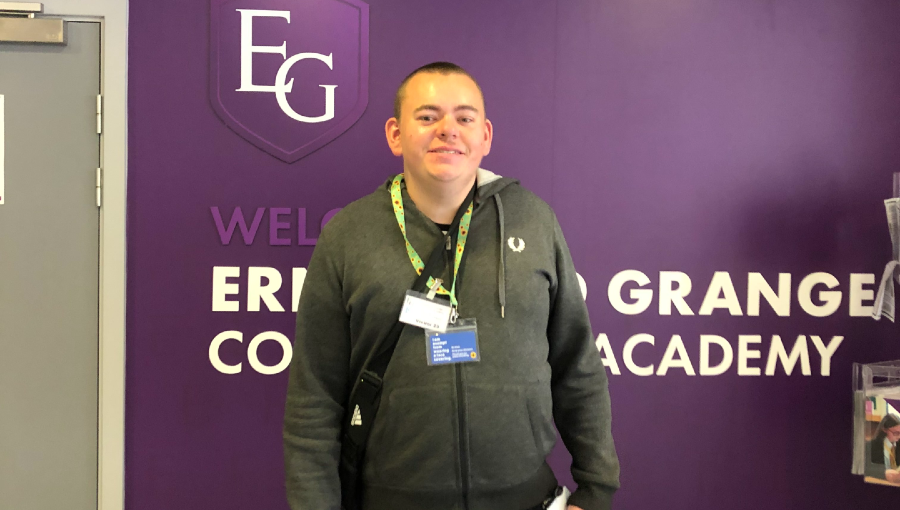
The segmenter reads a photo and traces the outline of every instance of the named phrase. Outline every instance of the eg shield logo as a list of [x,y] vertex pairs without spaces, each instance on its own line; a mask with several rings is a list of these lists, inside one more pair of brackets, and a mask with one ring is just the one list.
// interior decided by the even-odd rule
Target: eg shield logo
[[[253,22],[255,17],[272,17],[283,18],[290,24],[290,11],[281,11],[246,9],[235,9],[241,14],[240,51],[240,86],[236,92],[273,92],[282,111],[291,118],[299,122],[316,123],[334,119],[334,90],[337,85],[320,85],[325,91],[325,113],[317,117],[308,117],[300,114],[293,110],[287,99],[287,94],[293,90],[293,79],[286,81],[288,73],[296,62],[307,59],[316,59],[326,64],[333,71],[333,54],[323,55],[315,53],[299,53],[287,58],[285,41],[279,46],[253,46]],[[286,59],[276,73],[274,85],[254,85],[253,80],[253,56],[257,53],[270,53],[279,54]]]
[[365,111],[368,99],[368,5],[358,0],[211,0],[210,87],[211,104],[219,117],[233,131],[262,150],[288,163],[293,163],[335,139],[353,125]]

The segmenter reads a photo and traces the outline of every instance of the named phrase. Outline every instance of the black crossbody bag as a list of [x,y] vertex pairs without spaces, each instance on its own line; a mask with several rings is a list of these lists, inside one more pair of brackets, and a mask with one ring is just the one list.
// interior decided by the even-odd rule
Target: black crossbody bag
[[[387,335],[379,343],[375,353],[368,361],[357,378],[351,392],[342,425],[341,452],[339,464],[339,474],[341,486],[341,502],[343,510],[360,510],[362,503],[362,469],[366,446],[374,419],[380,403],[384,375],[405,325],[398,320]],[[447,248],[446,237],[444,242],[437,246],[431,254],[423,270],[410,289],[421,292],[427,291],[427,282],[430,276],[444,271],[444,252]],[[455,255],[459,224],[463,215],[475,198],[476,186],[474,185],[458,211],[447,233],[450,243],[450,253]],[[457,284],[461,274],[457,274]],[[459,273],[463,272],[461,263]]]

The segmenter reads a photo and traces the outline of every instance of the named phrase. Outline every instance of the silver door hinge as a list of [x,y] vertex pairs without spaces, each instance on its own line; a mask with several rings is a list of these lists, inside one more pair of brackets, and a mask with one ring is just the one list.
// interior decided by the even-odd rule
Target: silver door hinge
[[97,135],[102,134],[102,95],[97,95],[96,106],[96,131]]
[[95,183],[96,199],[96,204],[99,209],[102,205],[102,168],[97,168],[96,171]]

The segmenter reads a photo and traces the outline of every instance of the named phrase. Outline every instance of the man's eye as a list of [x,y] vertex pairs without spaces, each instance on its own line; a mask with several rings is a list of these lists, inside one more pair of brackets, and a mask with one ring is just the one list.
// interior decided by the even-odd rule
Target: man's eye
[[464,123],[472,123],[476,120],[474,118],[468,117],[464,117],[459,119],[459,122]]
[[427,122],[430,122],[435,120],[435,117],[430,115],[423,115],[419,117],[419,120]]

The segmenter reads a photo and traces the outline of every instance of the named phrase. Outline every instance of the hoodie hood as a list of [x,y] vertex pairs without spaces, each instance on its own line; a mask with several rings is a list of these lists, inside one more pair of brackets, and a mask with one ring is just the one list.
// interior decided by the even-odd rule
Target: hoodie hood
[[519,180],[503,177],[485,169],[479,168],[476,174],[476,181],[477,185],[476,200],[483,201],[493,197],[498,214],[499,232],[498,290],[501,318],[505,318],[506,292],[506,253],[504,240],[505,236],[505,221],[502,203],[499,192],[510,185],[518,184]]
[[517,179],[503,177],[483,168],[479,168],[476,173],[477,193],[478,198],[483,200],[495,195],[503,189],[510,185],[520,183]]

